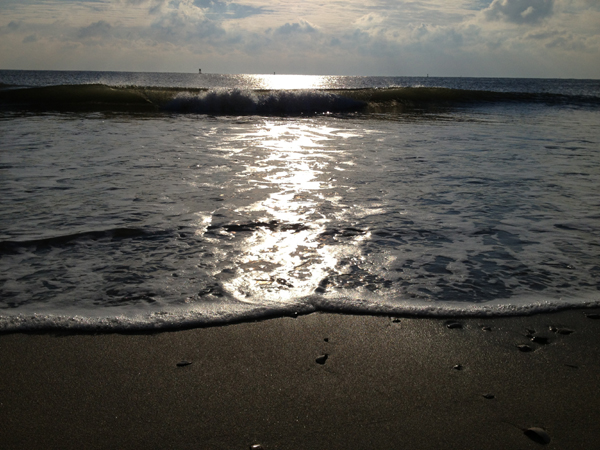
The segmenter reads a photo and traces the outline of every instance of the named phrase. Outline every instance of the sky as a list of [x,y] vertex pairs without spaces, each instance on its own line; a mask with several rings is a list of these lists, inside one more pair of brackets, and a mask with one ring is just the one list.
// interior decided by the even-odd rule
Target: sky
[[435,0],[413,1],[390,0],[9,0],[0,0],[0,69],[141,71],[146,72],[197,72],[200,67],[206,73],[281,73],[331,75],[525,77],[561,78],[600,78],[600,0]]

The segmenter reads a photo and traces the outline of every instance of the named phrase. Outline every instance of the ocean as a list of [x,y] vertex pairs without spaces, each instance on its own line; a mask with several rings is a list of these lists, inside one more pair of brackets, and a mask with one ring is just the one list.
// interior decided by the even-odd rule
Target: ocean
[[0,331],[57,330],[113,331],[175,329],[321,311],[345,313],[433,316],[514,315],[600,305],[600,80],[189,74],[2,70],[0,74]]

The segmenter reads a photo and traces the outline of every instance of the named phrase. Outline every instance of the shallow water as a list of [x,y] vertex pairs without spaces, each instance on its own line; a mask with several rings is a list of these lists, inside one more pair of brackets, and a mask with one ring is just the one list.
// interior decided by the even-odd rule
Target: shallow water
[[130,328],[174,327],[279,314],[323,310],[426,314],[511,314],[598,303],[600,284],[600,203],[596,188],[600,183],[600,129],[596,105],[513,101],[437,105],[427,108],[372,107],[367,111],[301,115],[212,115],[176,112],[38,111],[9,108],[1,112],[0,183],[0,328],[10,329],[43,327]]

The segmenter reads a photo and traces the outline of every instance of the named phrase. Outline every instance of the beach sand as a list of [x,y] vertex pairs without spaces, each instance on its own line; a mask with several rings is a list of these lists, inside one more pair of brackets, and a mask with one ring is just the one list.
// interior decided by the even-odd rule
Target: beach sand
[[5,449],[288,449],[292,450],[365,449],[600,449],[600,321],[597,309],[568,311],[522,317],[460,319],[404,318],[316,313],[304,316],[152,334],[0,334],[0,448]]

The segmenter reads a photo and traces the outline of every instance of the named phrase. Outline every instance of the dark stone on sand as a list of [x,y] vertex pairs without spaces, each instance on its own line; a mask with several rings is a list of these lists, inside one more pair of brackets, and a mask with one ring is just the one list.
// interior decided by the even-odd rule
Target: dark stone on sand
[[462,324],[461,324],[457,322],[450,322],[446,324],[447,328],[452,329],[462,329]]
[[179,367],[182,367],[187,366],[192,364],[192,362],[184,360],[183,360],[177,363],[178,368]]
[[459,364],[455,365],[453,367],[454,370],[459,370],[459,371],[463,369],[463,366]]
[[211,285],[206,287],[198,292],[198,296],[202,297],[203,296],[211,294],[212,295],[216,297],[223,297],[224,293],[222,289],[218,284],[215,283]]
[[329,338],[324,338],[324,342],[329,342]]
[[538,344],[542,345],[546,345],[549,344],[549,340],[547,337],[537,336],[533,336],[532,338],[531,336],[531,341]]
[[287,280],[283,278],[277,278],[275,281],[280,284],[287,287],[293,287],[293,284]]
[[320,356],[314,361],[318,364],[323,365],[324,365],[326,361],[328,358],[328,354],[325,354]]
[[547,432],[541,428],[537,427],[533,427],[524,430],[524,434],[529,438],[535,442],[539,444],[546,445],[550,443],[551,439]]
[[517,348],[522,352],[530,352],[534,350],[528,345],[524,344],[519,344],[521,345],[517,345]]
[[328,277],[326,277],[322,280],[321,280],[318,286],[315,290],[316,293],[325,293],[327,289],[327,288],[331,283]]
[[495,395],[494,395],[490,393],[488,393],[481,395],[486,399],[490,399],[490,400],[495,398]]
[[566,335],[572,334],[575,331],[567,328],[560,328],[555,331],[559,334]]

